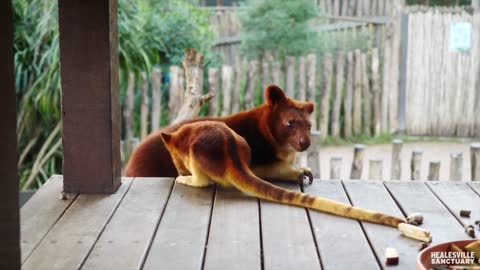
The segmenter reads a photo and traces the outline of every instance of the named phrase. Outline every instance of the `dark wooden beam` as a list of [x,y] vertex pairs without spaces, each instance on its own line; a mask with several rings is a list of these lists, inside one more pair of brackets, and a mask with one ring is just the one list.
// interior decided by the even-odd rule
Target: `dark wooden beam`
[[59,18],[62,89],[63,93],[62,106],[63,118],[64,192],[97,193],[114,193],[120,185],[121,168],[120,155],[120,109],[118,87],[118,46],[117,23],[117,0],[59,0]]
[[0,1],[0,110],[0,114],[2,118],[0,122],[0,240],[0,269],[20,269],[20,251],[19,214],[18,193],[17,154],[16,115],[16,105],[14,80],[13,22],[11,0]]

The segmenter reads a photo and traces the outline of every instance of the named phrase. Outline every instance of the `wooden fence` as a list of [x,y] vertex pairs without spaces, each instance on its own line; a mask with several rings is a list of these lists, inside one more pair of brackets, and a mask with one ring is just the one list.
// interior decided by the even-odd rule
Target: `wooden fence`
[[[459,8],[416,8],[410,10],[405,17],[407,26],[406,76],[405,89],[405,125],[407,134],[469,137],[480,136],[480,11],[471,14]],[[454,31],[452,27],[457,23],[465,23],[472,28],[466,35],[471,34],[470,48],[465,50],[456,50],[452,47],[453,41],[451,35]]]
[[[376,158],[367,158],[365,153],[366,149],[365,145],[358,144],[353,147],[353,154],[352,163],[345,163],[343,158],[338,156],[331,156],[330,161],[330,170],[321,174],[322,179],[342,179],[341,174],[342,168],[350,169],[348,179],[390,180],[422,180],[437,181],[441,180],[458,181],[480,181],[480,143],[471,143],[469,151],[470,157],[465,159],[471,161],[466,167],[470,170],[465,176],[464,172],[464,156],[462,152],[451,151],[450,156],[449,164],[442,165],[448,167],[448,177],[444,179],[440,179],[440,168],[441,164],[439,160],[426,160],[424,157],[424,151],[420,149],[416,149],[411,152],[409,161],[410,165],[407,176],[402,175],[402,162],[401,158],[403,142],[400,140],[393,140],[392,147],[391,159],[387,160]],[[428,174],[422,174],[421,169],[425,161],[428,165]],[[365,163],[368,163],[368,172],[364,173]],[[385,167],[390,168],[390,175],[386,173]],[[302,165],[301,157],[298,163],[298,165]],[[385,162],[390,162],[389,167]]]

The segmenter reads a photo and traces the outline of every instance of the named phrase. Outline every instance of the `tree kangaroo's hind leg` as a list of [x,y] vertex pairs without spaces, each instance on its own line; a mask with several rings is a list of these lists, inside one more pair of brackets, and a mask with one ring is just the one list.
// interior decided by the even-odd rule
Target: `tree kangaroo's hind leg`
[[192,162],[191,163],[190,170],[192,174],[193,175],[183,176],[179,176],[176,178],[176,182],[195,187],[205,187],[209,185],[210,183],[209,178],[199,170],[197,166],[194,161]]

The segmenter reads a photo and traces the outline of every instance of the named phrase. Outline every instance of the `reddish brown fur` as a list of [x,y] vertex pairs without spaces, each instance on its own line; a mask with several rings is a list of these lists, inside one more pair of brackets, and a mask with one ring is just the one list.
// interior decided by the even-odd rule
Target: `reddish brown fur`
[[223,122],[246,140],[252,152],[251,166],[267,165],[282,161],[279,152],[291,146],[296,151],[304,151],[310,146],[310,127],[309,116],[314,110],[314,103],[297,101],[286,97],[283,91],[278,86],[272,85],[266,89],[266,103],[251,110],[241,112],[227,117],[219,118],[203,117],[190,120],[158,130],[150,135],[136,148],[131,157],[125,172],[126,176],[152,177],[167,176],[172,177],[176,176],[177,172],[170,156],[161,139],[160,132],[174,132],[187,123],[202,121],[206,120]]

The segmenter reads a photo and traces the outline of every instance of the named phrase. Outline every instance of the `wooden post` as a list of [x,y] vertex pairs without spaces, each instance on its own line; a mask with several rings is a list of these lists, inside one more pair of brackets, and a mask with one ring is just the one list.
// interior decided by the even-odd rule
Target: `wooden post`
[[319,118],[320,123],[319,125],[322,139],[328,137],[329,115],[329,105],[330,95],[332,84],[332,80],[333,66],[332,59],[331,55],[326,54],[324,59],[323,66],[323,81],[321,97],[320,120]]
[[154,68],[152,74],[152,96],[151,129],[153,131],[155,131],[160,128],[161,116],[162,97],[161,92],[161,82],[162,76],[161,69],[159,68]]
[[391,180],[401,180],[401,153],[403,144],[403,140],[394,140],[392,143],[392,153],[391,174]]
[[281,67],[280,62],[278,61],[274,61],[272,64],[272,76],[273,84],[277,85],[281,85],[280,79]]
[[149,89],[148,80],[147,76],[145,72],[142,72],[142,100],[141,105],[140,120],[140,138],[145,138],[148,134],[148,124],[149,102]]
[[296,97],[298,99],[304,102],[307,98],[307,94],[306,77],[306,69],[305,64],[306,66],[306,60],[305,56],[300,56],[299,59],[298,86],[298,91]]
[[367,58],[367,53],[363,52],[361,56],[361,71],[363,99],[364,110],[363,119],[363,130],[365,134],[370,135],[371,133],[372,106],[372,96],[370,92],[370,86],[369,86]]
[[480,143],[472,143],[470,147],[471,167],[471,177],[472,181],[480,181]]
[[335,156],[330,158],[330,179],[341,179],[342,158],[342,157]]
[[344,104],[344,136],[347,138],[352,136],[352,109],[353,87],[354,65],[353,56],[353,52],[347,52],[347,78],[345,95]]
[[369,180],[383,180],[383,160],[381,159],[369,159]]
[[318,130],[317,123],[316,115],[317,115],[318,108],[316,100],[316,68],[317,58],[315,54],[309,54],[307,57],[307,87],[308,95],[307,99],[315,104],[315,111],[311,114],[311,118],[310,118],[312,126],[312,130]]
[[463,155],[460,151],[456,153],[450,153],[450,175],[449,180],[452,181],[462,181],[463,179],[462,173],[463,163]]
[[423,151],[418,149],[412,152],[411,167],[411,180],[420,180],[421,178],[421,167]]
[[294,71],[295,65],[295,58],[291,56],[287,56],[286,58],[285,56],[286,77],[286,90],[287,96],[293,98],[295,93],[295,75]]
[[223,99],[222,116],[226,116],[232,113],[232,86],[233,70],[232,66],[228,65],[223,65],[222,68],[222,87]]
[[429,164],[429,169],[428,180],[431,181],[438,181],[439,179],[440,165],[440,161],[431,161]]
[[361,108],[362,102],[362,78],[361,69],[362,67],[361,54],[360,50],[356,49],[355,52],[355,65],[354,78],[353,101],[353,134],[356,135],[360,134],[362,129],[362,112]]
[[340,112],[342,97],[344,82],[344,68],[345,56],[343,51],[339,51],[337,54],[336,65],[336,80],[335,87],[336,85],[335,93],[335,97],[332,112],[331,131],[331,135],[337,137],[340,135]]
[[2,121],[0,124],[0,175],[1,182],[0,195],[0,240],[0,269],[5,269],[20,270],[20,249],[19,194],[18,190],[19,184],[19,180],[17,170],[17,157],[16,108],[14,77],[14,67],[13,32],[12,1],[0,1],[0,97],[0,113],[2,116]]
[[259,64],[257,60],[251,60],[248,67],[248,72],[247,87],[245,95],[245,107],[246,109],[250,109],[254,107],[255,88],[256,86],[258,67]]
[[220,97],[219,84],[219,69],[217,68],[209,68],[208,71],[208,88],[211,92],[213,95],[213,97],[208,107],[209,115],[214,117],[218,116],[219,109],[218,109]]
[[381,131],[381,115],[382,111],[381,104],[381,89],[380,85],[379,62],[379,53],[378,48],[372,48],[372,61],[371,65],[372,71],[372,83],[373,105],[373,125],[374,135],[376,136],[380,135]]
[[125,139],[129,139],[134,137],[134,99],[135,79],[135,75],[133,72],[129,72],[128,79],[126,94],[124,106],[123,113],[125,124]]
[[100,1],[88,0],[60,0],[58,4],[62,95],[63,135],[63,155],[64,191],[71,193],[112,193],[116,191],[121,183],[120,134],[120,110],[118,84],[118,57],[117,0]]
[[172,123],[178,113],[179,107],[179,105],[180,107],[178,95],[181,93],[178,93],[181,88],[179,86],[179,79],[181,70],[180,67],[176,66],[171,66],[169,70],[170,70],[170,78],[169,97],[169,101],[168,105],[169,109],[169,123]]
[[360,144],[356,144],[354,147],[354,154],[351,171],[350,178],[351,179],[360,179],[362,174],[364,157],[365,155],[365,145]]
[[310,147],[307,153],[307,164],[309,168],[310,168],[314,178],[320,178],[320,160],[319,156],[320,140],[320,133],[317,131],[312,131],[311,138],[312,142]]

